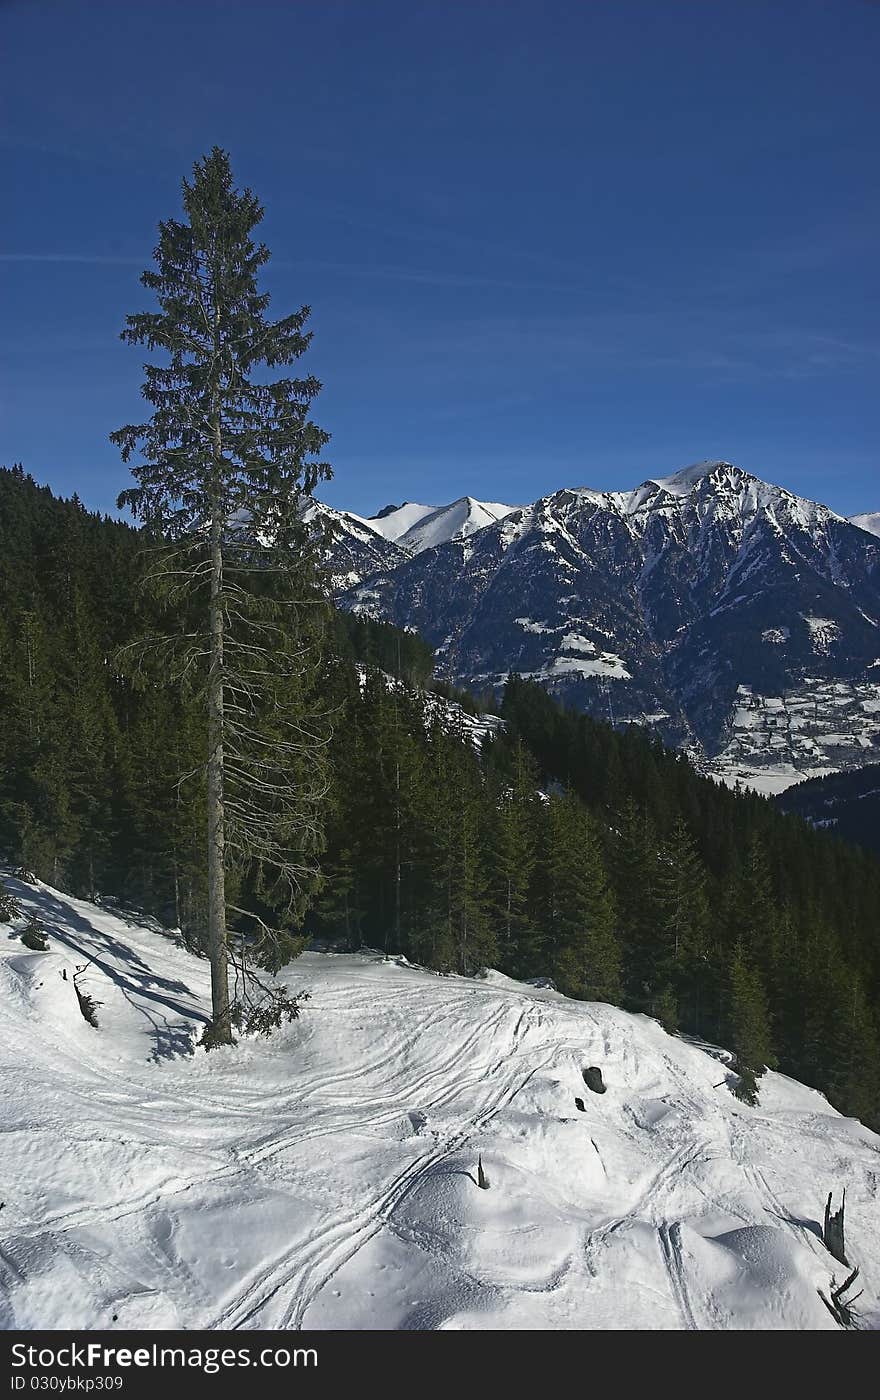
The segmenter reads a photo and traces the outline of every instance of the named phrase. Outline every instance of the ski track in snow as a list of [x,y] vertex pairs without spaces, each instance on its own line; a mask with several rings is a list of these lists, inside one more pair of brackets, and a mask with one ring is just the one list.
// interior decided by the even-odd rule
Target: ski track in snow
[[[290,985],[313,993],[299,1021],[265,1040],[215,1052],[187,1054],[207,1015],[209,968],[160,931],[53,891],[9,881],[27,911],[35,912],[49,933],[50,953],[28,953],[8,927],[0,927],[0,1051],[5,1089],[0,1121],[6,1168],[0,1230],[0,1326],[29,1328],[122,1326],[210,1328],[817,1328],[836,1326],[818,1294],[841,1269],[825,1252],[818,1222],[828,1190],[847,1186],[847,1244],[866,1294],[858,1306],[867,1327],[878,1324],[880,1138],[835,1112],[819,1094],[777,1074],[763,1077],[758,1108],[740,1105],[724,1085],[724,1053],[666,1035],[655,1022],[598,1004],[582,1004],[492,973],[483,979],[440,977],[378,954],[307,954],[284,973]],[[69,977],[89,959],[86,987],[99,1002],[97,1031],[80,1017]],[[585,1088],[581,1070],[601,1065],[608,1091],[598,1097]],[[481,1154],[491,1185],[479,1191],[475,1166]]]

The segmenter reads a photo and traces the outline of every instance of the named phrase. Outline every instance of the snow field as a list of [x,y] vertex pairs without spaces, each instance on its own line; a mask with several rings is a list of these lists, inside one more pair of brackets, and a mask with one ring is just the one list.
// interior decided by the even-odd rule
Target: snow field
[[[10,928],[0,926],[0,1045],[4,1090],[0,1112],[4,1164],[0,1226],[0,1326],[24,1328],[732,1328],[836,1328],[817,1291],[844,1277],[817,1235],[827,1192],[847,1187],[847,1239],[866,1292],[859,1305],[867,1325],[878,1325],[880,1138],[835,1112],[820,1094],[777,1074],[764,1076],[757,1110],[739,1104],[726,1087],[726,1053],[667,1036],[655,1021],[488,974],[484,979],[445,978],[375,954],[306,954],[284,973],[290,987],[312,992],[302,1017],[270,1038],[211,1053],[188,1052],[207,1014],[208,966],[148,922],[9,880],[12,890],[49,931],[50,953],[27,953]],[[101,1004],[97,1031],[81,1018],[69,977],[88,961],[82,984]],[[608,1092],[595,1096],[584,1085],[582,1070],[600,1065]],[[488,1191],[476,1186],[478,1155],[490,1182]]]

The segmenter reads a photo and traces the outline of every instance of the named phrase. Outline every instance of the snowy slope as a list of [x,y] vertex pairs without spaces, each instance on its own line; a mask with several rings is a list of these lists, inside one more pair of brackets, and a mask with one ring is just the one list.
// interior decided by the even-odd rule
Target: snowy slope
[[[764,1077],[759,1109],[742,1106],[727,1089],[721,1054],[668,1036],[653,1021],[489,975],[481,981],[433,975],[378,955],[306,955],[285,974],[290,985],[313,994],[301,1020],[269,1039],[212,1053],[185,1053],[206,1014],[209,969],[161,932],[53,891],[9,883],[50,932],[50,952],[32,953],[0,929],[0,1053],[4,1089],[0,1117],[4,1146],[0,1326],[32,1328],[133,1327],[829,1329],[836,1325],[818,1295],[843,1275],[816,1235],[827,1191],[846,1185],[849,1250],[862,1272],[864,1325],[880,1324],[880,1138],[838,1115],[820,1095],[776,1074]],[[101,1027],[87,1026],[61,973],[87,962]],[[601,1097],[584,1089],[582,1069],[600,1065],[609,1090]],[[474,1183],[479,1154],[490,1181],[487,1191]]]
[[360,538],[379,536],[390,544],[399,546],[403,552],[401,559],[452,540],[464,539],[512,513],[516,507],[499,503],[479,501],[470,497],[463,497],[447,505],[437,506],[406,502],[398,507],[388,507],[380,514],[369,518],[334,509],[318,502],[314,505],[324,516],[335,520],[342,538],[351,531]]
[[868,532],[880,537],[880,512],[870,512],[853,516],[849,518],[851,523]]
[[374,530],[393,542],[397,542],[410,530],[426,517],[435,513],[439,507],[410,502],[405,502],[399,507],[389,506],[380,514],[367,518],[366,523]]
[[512,513],[515,507],[498,503],[481,502],[469,497],[464,497],[447,506],[435,509],[422,518],[398,538],[398,543],[412,553],[417,553],[453,540],[465,539]]

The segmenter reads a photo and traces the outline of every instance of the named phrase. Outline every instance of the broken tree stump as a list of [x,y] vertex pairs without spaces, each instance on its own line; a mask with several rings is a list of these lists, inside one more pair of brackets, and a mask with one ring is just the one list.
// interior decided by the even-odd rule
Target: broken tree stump
[[845,1251],[844,1226],[845,1202],[845,1187],[841,1207],[835,1212],[831,1211],[832,1192],[829,1192],[824,1214],[823,1241],[828,1252],[839,1262],[848,1267],[849,1263]]

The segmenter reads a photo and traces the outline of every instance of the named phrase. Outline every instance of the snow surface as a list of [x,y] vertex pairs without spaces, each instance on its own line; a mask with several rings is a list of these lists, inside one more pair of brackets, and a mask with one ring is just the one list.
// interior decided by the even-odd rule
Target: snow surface
[[409,530],[421,520],[437,511],[437,506],[406,502],[382,516],[370,517],[364,521],[369,527],[390,541],[397,542]]
[[714,771],[709,766],[705,770],[710,777],[732,789],[739,786],[769,797],[778,796],[789,788],[808,779],[827,776],[841,770],[819,766],[804,770],[785,762],[774,765],[755,767],[741,766],[733,769],[727,768]]
[[[724,1051],[667,1036],[654,1021],[488,973],[483,979],[444,978],[368,951],[357,955],[307,954],[283,974],[290,987],[312,992],[301,1020],[264,1039],[211,1053],[189,1050],[208,1012],[208,965],[146,921],[10,880],[11,888],[48,929],[50,952],[29,953],[6,925],[0,928],[0,1045],[4,1090],[0,1118],[4,1146],[0,1326],[27,1328],[119,1328],[594,1329],[832,1329],[837,1326],[819,1296],[845,1273],[827,1254],[817,1233],[827,1191],[847,1186],[847,1244],[866,1291],[858,1306],[866,1326],[880,1326],[880,1137],[834,1111],[820,1094],[775,1073],[762,1078],[760,1107],[744,1107],[728,1091]],[[86,988],[100,1003],[96,1030],[79,1015],[70,976],[87,962]],[[608,1092],[590,1094],[581,1071],[601,1066]],[[486,1191],[475,1184],[478,1155],[490,1182]]]
[[864,530],[875,535],[880,536],[880,512],[869,512],[849,517],[851,523]]
[[380,517],[371,517],[363,521],[369,528],[396,543],[411,555],[455,539],[464,539],[510,514],[516,507],[500,503],[478,501],[471,497],[463,497],[447,505],[438,507],[411,503],[406,503]]
[[415,524],[397,540],[401,546],[415,553],[438,546],[451,540],[467,539],[478,531],[511,514],[517,508],[500,503],[481,502],[469,497],[464,497],[449,505],[438,509]]

